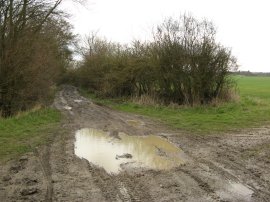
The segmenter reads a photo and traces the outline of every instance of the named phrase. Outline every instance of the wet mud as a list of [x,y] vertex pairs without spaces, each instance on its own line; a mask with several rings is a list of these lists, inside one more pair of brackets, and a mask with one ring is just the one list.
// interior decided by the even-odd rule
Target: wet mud
[[[48,144],[35,149],[33,153],[28,153],[18,159],[10,161],[0,165],[0,201],[136,201],[270,201],[270,126],[243,130],[231,133],[212,135],[188,134],[178,130],[174,130],[157,122],[152,121],[144,117],[115,111],[107,107],[99,106],[84,97],[80,96],[76,88],[64,85],[57,95],[53,106],[61,111],[64,117],[62,124],[63,130],[55,134]],[[112,170],[104,165],[106,161],[110,164],[108,158],[117,166]],[[95,162],[89,151],[105,152],[105,154],[97,154]],[[93,148],[93,142],[103,141],[104,146]],[[88,135],[95,130],[97,134]],[[146,161],[147,157],[152,160]],[[169,162],[167,166],[165,162]]]

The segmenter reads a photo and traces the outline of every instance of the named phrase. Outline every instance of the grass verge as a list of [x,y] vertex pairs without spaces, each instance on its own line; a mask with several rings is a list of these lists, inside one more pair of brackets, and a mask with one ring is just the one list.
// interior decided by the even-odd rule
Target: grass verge
[[224,132],[233,131],[238,129],[254,127],[264,124],[270,120],[270,77],[259,77],[235,76],[234,78],[238,84],[240,99],[241,101],[221,104],[217,106],[177,107],[155,106],[146,106],[132,103],[132,102],[117,100],[108,100],[100,99],[83,91],[82,94],[92,99],[96,102],[101,104],[106,105],[118,110],[144,115],[157,119],[173,127],[191,132],[202,133],[202,134]]
[[6,119],[0,119],[0,161],[7,160],[22,154],[26,152],[32,151],[32,147],[33,148],[48,141],[50,136],[54,134],[59,128],[59,125],[61,117],[60,112],[53,109],[38,109],[40,110],[30,112],[26,112],[19,115],[19,116]]

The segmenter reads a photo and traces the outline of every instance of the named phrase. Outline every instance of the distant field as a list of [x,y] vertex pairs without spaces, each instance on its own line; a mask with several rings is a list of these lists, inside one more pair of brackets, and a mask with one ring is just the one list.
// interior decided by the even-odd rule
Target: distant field
[[32,150],[32,149],[40,144],[43,144],[47,142],[51,134],[52,134],[57,130],[59,123],[61,117],[59,112],[55,110],[49,109],[42,109],[32,112],[26,112],[16,117],[5,119],[0,119],[0,161],[8,159]]
[[264,124],[270,120],[270,77],[257,77],[235,76],[235,79],[238,84],[238,88],[240,96],[240,101],[223,104],[216,107],[210,106],[194,107],[196,108],[186,107],[175,108],[167,107],[144,106],[128,102],[119,102],[104,100],[97,100],[97,102],[101,102],[106,105],[109,105],[115,109],[138,114],[144,115],[155,118],[170,125],[170,126],[192,132],[205,133],[212,133],[223,132],[242,128],[255,127]]
[[242,96],[248,96],[257,97],[263,99],[270,99],[270,77],[248,76],[235,76],[235,80],[237,81],[241,97]]

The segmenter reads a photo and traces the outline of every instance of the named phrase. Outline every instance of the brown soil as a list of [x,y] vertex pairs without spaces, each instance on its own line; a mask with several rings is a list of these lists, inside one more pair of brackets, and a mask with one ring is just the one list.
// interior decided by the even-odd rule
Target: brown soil
[[[49,144],[35,149],[34,153],[29,153],[17,160],[10,161],[0,166],[0,201],[133,201],[266,201],[270,201],[270,127],[245,130],[233,134],[205,135],[185,134],[180,131],[173,130],[159,123],[150,120],[144,117],[115,111],[109,108],[97,105],[79,95],[75,88],[66,85],[58,94],[53,105],[64,114],[65,118],[62,124],[63,130],[56,134]],[[117,131],[132,135],[146,135],[153,134],[160,135],[184,150],[188,160],[185,164],[168,171],[163,171],[128,168],[116,175],[110,175],[103,169],[95,166],[84,160],[74,156],[74,149],[75,131],[82,128],[95,128],[110,132]]]

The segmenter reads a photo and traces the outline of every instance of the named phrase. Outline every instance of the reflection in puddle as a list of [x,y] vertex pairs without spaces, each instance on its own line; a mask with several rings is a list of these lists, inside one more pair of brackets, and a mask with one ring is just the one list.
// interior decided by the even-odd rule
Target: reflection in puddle
[[[132,167],[141,167],[153,169],[170,169],[184,163],[184,155],[183,151],[163,138],[154,135],[146,136],[130,136],[123,133],[119,133],[119,138],[114,138],[107,133],[101,130],[91,129],[86,128],[76,131],[75,154],[80,157],[86,159],[90,162],[105,169],[109,173],[118,173],[121,169],[121,165],[127,164]],[[125,154],[130,154],[132,158],[125,158]],[[124,158],[115,158],[120,156],[124,156]]]

